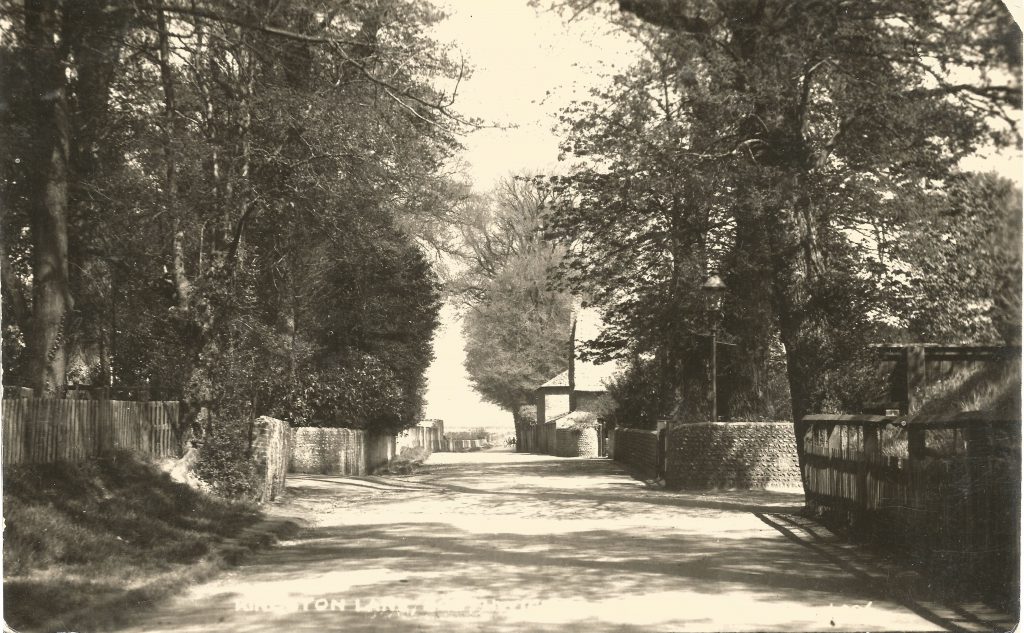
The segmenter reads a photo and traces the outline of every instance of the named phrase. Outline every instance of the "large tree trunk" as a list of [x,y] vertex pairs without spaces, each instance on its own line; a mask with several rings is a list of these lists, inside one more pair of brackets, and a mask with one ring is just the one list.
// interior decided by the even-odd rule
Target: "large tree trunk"
[[814,356],[819,350],[809,349],[802,337],[800,319],[789,311],[779,315],[780,327],[780,335],[786,354],[787,375],[791,400],[796,448],[802,483],[806,493],[807,485],[805,472],[804,434],[807,428],[802,418],[811,413],[810,387],[814,378],[812,374],[815,365]]
[[69,130],[66,75],[58,42],[61,21],[58,3],[52,0],[25,0],[25,38],[34,75],[37,79],[35,108],[30,119],[32,146],[27,153],[32,243],[33,291],[32,319],[27,345],[29,381],[38,394],[62,394],[65,383],[66,350],[65,331],[73,304],[68,283],[68,246],[67,241]]
[[[785,349],[796,445],[805,493],[808,484],[804,476],[804,463],[803,436],[806,429],[803,418],[819,407],[824,351],[814,329],[819,326],[808,314],[806,305],[813,292],[813,286],[820,279],[824,258],[819,237],[813,226],[812,215],[813,210],[808,200],[794,191],[789,219],[777,226],[775,245],[782,257],[775,262],[773,286],[775,309],[778,320],[780,338]],[[805,174],[796,171],[793,178],[794,186],[800,191],[805,187]],[[779,213],[777,217],[786,218],[786,213]]]

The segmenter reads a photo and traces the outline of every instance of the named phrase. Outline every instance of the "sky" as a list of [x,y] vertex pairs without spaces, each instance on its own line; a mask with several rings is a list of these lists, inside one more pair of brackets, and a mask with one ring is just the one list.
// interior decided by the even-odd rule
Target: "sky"
[[[557,168],[558,139],[552,129],[556,125],[558,112],[575,98],[585,97],[590,86],[600,85],[609,75],[628,66],[636,56],[636,45],[599,17],[584,15],[567,25],[560,15],[528,6],[527,0],[433,0],[449,16],[434,29],[437,40],[453,43],[474,71],[460,86],[455,106],[462,115],[481,118],[491,126],[470,133],[463,141],[466,149],[462,157],[466,175],[480,193],[489,190],[499,177],[522,171],[549,172]],[[428,371],[425,416],[444,420],[446,428],[512,426],[511,414],[481,400],[472,388],[464,368],[464,339],[461,334],[461,320],[452,306],[444,306],[441,325],[434,340],[435,361]],[[990,152],[964,162],[963,168],[982,171],[993,170],[1020,183],[1023,175],[1019,154],[994,154]],[[1019,20],[1021,0],[1007,4]]]
[[460,86],[456,106],[461,114],[479,117],[493,126],[475,131],[464,139],[469,178],[481,192],[490,189],[496,179],[510,172],[551,168],[557,161],[558,141],[552,131],[559,110],[576,97],[585,96],[588,89],[618,67],[625,68],[631,61],[633,44],[625,37],[615,34],[607,22],[596,16],[582,16],[568,25],[556,13],[530,7],[525,0],[434,0],[449,15],[435,31],[439,41],[453,42],[474,69],[474,74]]

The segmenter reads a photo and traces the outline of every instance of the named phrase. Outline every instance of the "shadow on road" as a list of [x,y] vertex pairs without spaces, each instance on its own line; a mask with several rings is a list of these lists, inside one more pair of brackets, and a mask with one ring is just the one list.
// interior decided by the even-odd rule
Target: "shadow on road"
[[[239,567],[233,577],[195,592],[187,609],[151,619],[145,631],[205,631],[214,629],[235,631],[298,630],[387,631],[391,630],[502,631],[795,630],[993,630],[992,623],[920,602],[895,601],[887,584],[865,570],[864,560],[852,565],[841,548],[826,549],[810,532],[796,530],[803,495],[781,492],[745,491],[707,493],[658,491],[628,477],[611,461],[491,455],[448,457],[456,463],[430,465],[415,476],[347,478],[307,476],[289,478],[288,505],[317,509],[322,523],[305,530],[298,538]],[[277,602],[292,606],[271,612],[259,610]],[[314,600],[321,600],[326,610],[317,611]]]

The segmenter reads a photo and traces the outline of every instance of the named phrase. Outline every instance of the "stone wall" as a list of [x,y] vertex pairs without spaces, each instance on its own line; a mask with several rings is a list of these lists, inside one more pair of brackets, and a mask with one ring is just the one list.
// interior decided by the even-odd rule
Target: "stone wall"
[[598,432],[596,428],[570,428],[556,429],[556,455],[566,457],[598,457]]
[[390,459],[394,457],[395,437],[368,433],[366,431],[340,428],[299,427],[292,430],[292,448],[289,472],[317,474],[358,475],[369,474],[379,467],[386,465]]
[[623,464],[632,471],[645,478],[655,478],[658,474],[658,431],[623,428],[615,428],[614,433],[614,449],[613,460]]
[[792,422],[711,422],[677,425],[669,430],[666,472],[666,485],[671,488],[694,489],[802,489]]
[[257,419],[255,427],[255,438],[253,444],[253,454],[264,476],[258,500],[260,503],[272,501],[284,491],[290,458],[291,436],[291,430],[287,422],[264,416]]

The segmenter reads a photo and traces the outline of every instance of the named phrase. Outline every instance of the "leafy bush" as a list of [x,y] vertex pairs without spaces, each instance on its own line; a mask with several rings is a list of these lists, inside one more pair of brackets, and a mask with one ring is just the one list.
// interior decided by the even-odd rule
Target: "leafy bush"
[[421,463],[429,457],[430,453],[425,448],[416,446],[418,447],[402,447],[399,453],[399,458],[406,461],[416,463]]
[[450,439],[457,440],[484,440],[489,438],[489,433],[485,428],[477,428],[459,431],[450,431],[446,432],[446,436]]
[[251,424],[236,418],[222,421],[201,440],[196,467],[196,475],[211,487],[212,491],[221,496],[231,499],[250,499],[257,493],[260,476],[257,465],[252,457],[251,448]]
[[625,372],[615,376],[607,388],[612,404],[606,415],[611,427],[624,427],[652,429],[656,427],[658,419],[665,417],[672,408],[672,395],[660,387],[664,383],[658,376],[653,362],[639,359],[629,365]]

